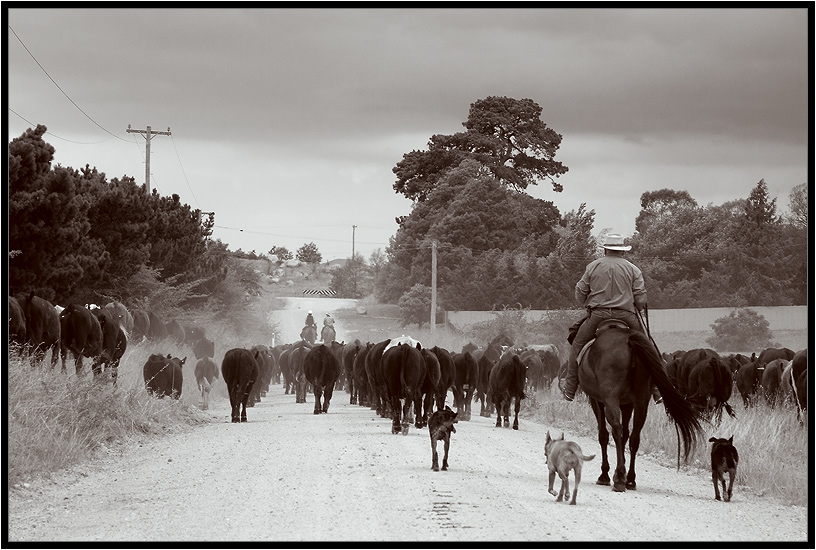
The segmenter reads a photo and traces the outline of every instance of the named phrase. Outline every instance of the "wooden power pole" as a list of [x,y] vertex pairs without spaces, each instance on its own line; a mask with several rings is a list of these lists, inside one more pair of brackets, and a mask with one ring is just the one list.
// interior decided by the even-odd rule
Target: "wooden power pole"
[[430,323],[431,327],[430,329],[432,333],[435,331],[436,323],[436,313],[437,291],[437,242],[435,239],[432,243],[432,264],[431,307]]
[[146,160],[145,177],[145,184],[147,193],[150,194],[150,151],[151,135],[171,135],[170,128],[168,127],[166,132],[154,131],[151,130],[151,126],[147,125],[146,130],[137,130],[131,129],[131,125],[128,125],[127,132],[130,133],[139,133],[145,135],[146,143],[145,156]]

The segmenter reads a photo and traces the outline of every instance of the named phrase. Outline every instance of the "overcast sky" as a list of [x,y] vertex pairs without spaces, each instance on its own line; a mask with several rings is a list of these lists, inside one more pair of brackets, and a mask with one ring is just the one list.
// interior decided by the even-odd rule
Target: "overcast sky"
[[193,208],[216,212],[214,235],[235,250],[266,252],[275,244],[294,251],[312,241],[326,260],[351,256],[353,235],[356,251],[368,258],[374,249],[384,249],[397,228],[394,217],[410,214],[411,202],[393,191],[393,168],[410,150],[425,150],[431,135],[460,132],[472,102],[492,95],[531,99],[542,107],[542,121],[564,137],[556,157],[570,169],[558,179],[565,190],[556,194],[547,180],[527,190],[533,196],[554,202],[563,215],[584,203],[596,212],[594,234],[606,228],[631,236],[642,193],[665,188],[688,191],[701,205],[746,198],[760,179],[765,180],[781,214],[787,211],[791,188],[808,180],[809,62],[808,9],[266,9],[56,9],[52,3],[45,9],[3,9],[9,26],[4,62],[8,141],[39,123],[49,127],[45,139],[56,148],[54,164],[79,168],[88,163],[112,178],[127,175],[145,182],[145,137],[126,128],[172,132],[151,138],[151,185],[163,195],[177,194]]

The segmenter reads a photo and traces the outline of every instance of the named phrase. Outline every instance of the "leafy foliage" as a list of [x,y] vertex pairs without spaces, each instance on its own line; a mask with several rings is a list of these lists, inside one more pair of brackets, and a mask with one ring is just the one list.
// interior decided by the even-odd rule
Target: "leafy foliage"
[[296,251],[296,258],[301,261],[308,264],[318,264],[322,261],[322,257],[314,241],[303,245]]
[[567,172],[567,167],[554,159],[563,137],[550,128],[540,119],[542,108],[529,98],[519,100],[506,97],[491,96],[471,104],[467,121],[463,123],[467,131],[449,135],[434,134],[430,139],[428,151],[413,151],[406,154],[393,170],[397,177],[394,190],[415,201],[424,201],[445,175],[458,166],[466,159],[471,159],[479,163],[487,173],[502,184],[517,191],[522,191],[542,178],[551,179],[554,191],[560,192],[563,188],[553,178]]
[[279,260],[284,262],[288,260],[293,259],[293,255],[286,247],[280,246],[274,246],[270,249],[269,254],[277,256]]
[[748,349],[761,349],[772,345],[772,333],[769,328],[769,323],[762,315],[751,309],[745,308],[734,309],[727,317],[722,317],[715,320],[714,324],[710,325],[714,332],[714,336],[707,338],[706,341],[714,350],[721,351]]
[[398,304],[400,312],[400,318],[402,326],[406,326],[410,324],[417,324],[419,329],[424,324],[429,322],[431,309],[431,287],[419,284],[416,284],[398,300]]
[[371,269],[366,264],[361,254],[357,253],[354,257],[349,259],[344,265],[332,271],[332,276],[331,289],[337,292],[338,297],[358,299],[363,297],[373,292],[373,286],[374,276]]

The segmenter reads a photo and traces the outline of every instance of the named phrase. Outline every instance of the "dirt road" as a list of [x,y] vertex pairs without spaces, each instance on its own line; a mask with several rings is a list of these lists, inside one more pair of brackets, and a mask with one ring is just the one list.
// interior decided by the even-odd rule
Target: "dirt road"
[[[600,469],[600,456],[585,465],[576,507],[557,502],[547,491],[547,470],[543,447],[548,427],[521,419],[519,431],[494,427],[495,420],[474,416],[470,422],[460,422],[452,438],[449,472],[432,472],[429,431],[412,427],[406,436],[390,434],[391,423],[367,408],[349,404],[349,395],[336,391],[327,415],[313,415],[313,395],[300,405],[277,384],[263,401],[248,411],[249,423],[230,424],[228,401],[216,400],[208,412],[210,424],[111,453],[80,467],[9,493],[8,512],[9,541],[212,541],[230,543],[245,541],[433,541],[434,545],[446,541],[652,541],[656,544],[668,541],[807,541],[809,511],[743,492],[737,486],[732,503],[714,501],[710,476],[663,467],[647,456],[639,457],[638,490],[615,494],[609,487],[594,485]],[[282,314],[280,328],[285,339],[298,334],[308,307],[318,320],[328,310],[322,302],[303,301],[295,312]],[[597,440],[567,435],[591,455],[600,452]]]

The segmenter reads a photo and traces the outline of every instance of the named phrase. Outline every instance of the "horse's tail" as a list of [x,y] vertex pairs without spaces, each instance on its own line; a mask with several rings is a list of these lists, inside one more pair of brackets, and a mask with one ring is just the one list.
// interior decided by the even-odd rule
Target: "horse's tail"
[[667,415],[671,417],[679,431],[683,441],[684,453],[684,461],[686,461],[702,435],[702,431],[698,414],[691,406],[677,391],[670,382],[664,369],[662,359],[646,335],[640,332],[633,331],[630,335],[629,343],[632,350],[633,361],[639,362],[648,372],[661,394]]

